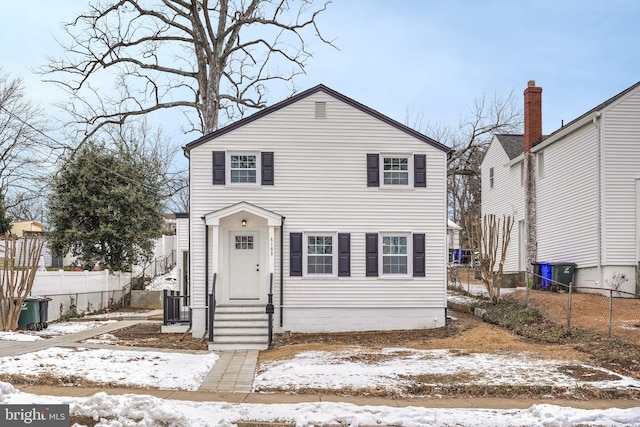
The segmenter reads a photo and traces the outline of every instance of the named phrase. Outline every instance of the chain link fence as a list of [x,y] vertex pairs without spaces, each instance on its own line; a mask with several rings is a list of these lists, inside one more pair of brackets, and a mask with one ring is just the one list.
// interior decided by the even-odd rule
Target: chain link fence
[[[569,328],[573,327],[593,330],[606,335],[610,338],[615,337],[640,344],[640,295],[611,288],[601,288],[567,285],[547,278],[543,279],[547,285],[544,289],[532,289],[528,287],[521,289],[514,293],[514,297],[527,306],[536,307],[557,323],[564,324]],[[528,274],[527,278],[541,278],[543,277],[533,274]],[[533,283],[533,280],[526,280],[525,283]]]

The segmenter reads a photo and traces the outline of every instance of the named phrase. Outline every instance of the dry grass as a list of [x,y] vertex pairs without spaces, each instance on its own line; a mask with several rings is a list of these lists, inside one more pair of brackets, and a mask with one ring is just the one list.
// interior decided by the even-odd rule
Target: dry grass
[[402,331],[382,331],[330,334],[292,334],[288,341],[278,336],[276,349],[260,352],[260,362],[291,359],[303,351],[338,351],[356,347],[366,348],[373,351],[386,347],[403,347],[422,350],[453,349],[469,353],[489,353],[507,351],[520,351],[529,352],[541,358],[549,358],[587,361],[585,354],[575,350],[571,347],[536,343],[518,336],[500,327],[486,323],[472,315],[464,313],[454,313],[457,320],[444,328],[436,330]]

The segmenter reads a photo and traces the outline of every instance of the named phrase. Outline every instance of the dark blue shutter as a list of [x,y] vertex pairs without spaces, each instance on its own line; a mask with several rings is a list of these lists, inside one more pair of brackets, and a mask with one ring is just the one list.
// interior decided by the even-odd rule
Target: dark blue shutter
[[302,238],[302,233],[293,233],[293,231],[290,235],[290,276],[302,276],[302,271],[303,267],[302,256],[303,245]]
[[378,233],[367,233],[366,236],[365,246],[366,250],[366,276],[378,276]]
[[425,277],[425,242],[426,238],[425,234],[413,234],[413,277]]
[[213,151],[213,185],[225,185],[225,167],[226,155],[224,151]]
[[367,154],[367,187],[379,187],[379,154]]
[[350,233],[338,233],[338,276],[350,276]]
[[261,177],[262,185],[274,185],[274,152],[261,152]]
[[422,154],[414,154],[414,187],[426,187],[426,155]]

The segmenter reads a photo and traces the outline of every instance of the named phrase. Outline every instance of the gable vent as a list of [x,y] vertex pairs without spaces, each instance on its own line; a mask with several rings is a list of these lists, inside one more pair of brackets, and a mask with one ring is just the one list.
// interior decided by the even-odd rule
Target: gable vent
[[326,102],[315,102],[315,118],[326,118],[326,111],[327,105],[326,107]]

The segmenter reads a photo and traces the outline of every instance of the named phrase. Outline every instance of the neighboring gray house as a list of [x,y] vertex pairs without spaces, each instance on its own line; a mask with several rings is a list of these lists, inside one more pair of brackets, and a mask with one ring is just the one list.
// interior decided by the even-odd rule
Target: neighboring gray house
[[[550,134],[534,140],[531,150],[535,158],[537,262],[573,262],[577,264],[576,285],[588,287],[609,287],[606,282],[615,273],[624,273],[628,279],[623,290],[636,293],[638,287],[636,278],[640,256],[640,81]],[[481,164],[482,184],[482,214],[513,215],[515,220],[504,271],[525,271],[525,201],[523,159],[524,135],[495,135]],[[528,113],[530,123],[525,123],[525,129],[536,129],[537,135],[541,135],[541,105],[539,114]]]
[[202,336],[207,326],[207,293],[216,292],[212,349],[268,347],[266,306],[271,289],[275,302],[274,331],[322,332],[444,327],[446,319],[446,273],[447,219],[446,166],[449,148],[321,84],[196,140],[185,147],[190,170],[189,240],[183,238],[183,218],[178,219],[178,242],[189,242],[189,260],[179,258],[183,272],[188,263],[193,336]]

